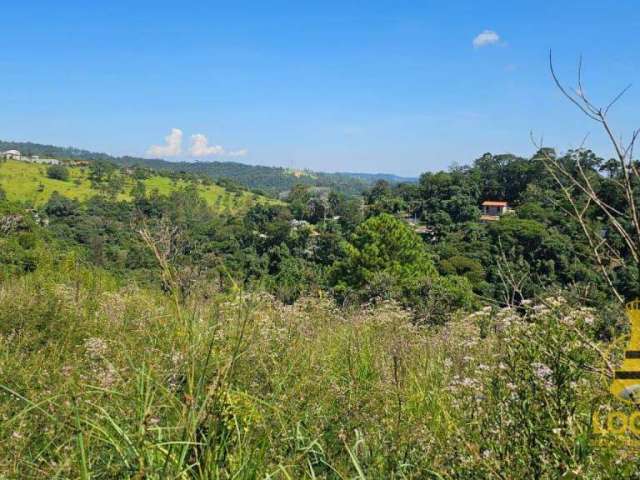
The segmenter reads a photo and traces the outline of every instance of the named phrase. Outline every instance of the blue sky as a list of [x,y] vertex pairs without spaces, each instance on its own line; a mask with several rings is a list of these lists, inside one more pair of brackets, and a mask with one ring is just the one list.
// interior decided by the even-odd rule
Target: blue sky
[[[584,56],[585,91],[601,104],[628,83],[637,83],[611,117],[620,132],[627,135],[640,121],[634,108],[640,99],[640,16],[636,1],[607,2],[587,0],[578,2],[406,1],[136,2],[60,2],[3,2],[0,42],[0,139],[69,145],[120,155],[162,155],[169,159],[226,160],[329,171],[391,172],[407,176],[471,161],[487,151],[531,155],[530,131],[561,151],[577,146],[589,132],[588,144],[604,156],[611,152],[596,126],[579,115],[553,87],[547,67],[548,50],[553,47],[559,73],[571,83],[579,54]],[[484,34],[484,46],[473,45],[474,38],[486,30],[496,34]],[[176,128],[168,147],[164,139]]]

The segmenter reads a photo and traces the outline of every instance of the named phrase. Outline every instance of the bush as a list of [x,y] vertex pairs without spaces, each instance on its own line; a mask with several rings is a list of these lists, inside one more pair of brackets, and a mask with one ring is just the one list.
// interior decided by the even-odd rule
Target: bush
[[70,176],[68,168],[62,165],[52,165],[47,168],[47,174],[48,178],[53,179],[64,181],[68,181]]
[[50,216],[57,217],[67,217],[75,214],[79,208],[77,201],[68,198],[62,195],[54,191],[44,208],[45,212]]
[[465,277],[452,275],[450,276],[440,276],[432,278],[425,278],[418,287],[406,293],[408,304],[415,309],[418,320],[432,324],[442,324],[449,320],[454,312],[461,309],[468,310],[472,307],[476,306],[477,300],[473,292],[470,281]]

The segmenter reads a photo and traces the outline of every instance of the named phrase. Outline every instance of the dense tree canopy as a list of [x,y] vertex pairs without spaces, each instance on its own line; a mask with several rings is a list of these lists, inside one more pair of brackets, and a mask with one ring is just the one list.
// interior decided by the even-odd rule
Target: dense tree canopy
[[[301,183],[292,186],[285,203],[257,203],[242,216],[214,214],[197,191],[204,178],[178,172],[169,174],[178,187],[166,196],[146,189],[141,180],[156,172],[143,168],[125,169],[101,159],[89,163],[89,176],[98,195],[82,203],[55,193],[37,213],[47,225],[31,225],[28,239],[23,233],[8,243],[9,265],[38,268],[34,247],[43,234],[81,252],[87,261],[127,277],[151,279],[145,272],[159,268],[156,260],[138,232],[145,228],[162,241],[175,268],[183,294],[203,283],[222,291],[231,288],[265,288],[287,304],[304,295],[324,290],[343,303],[395,300],[414,311],[417,320],[439,322],[456,308],[467,308],[479,299],[515,303],[560,288],[573,288],[586,298],[606,298],[608,288],[594,264],[593,249],[584,238],[584,228],[591,229],[620,251],[621,258],[608,259],[611,283],[629,299],[638,294],[638,267],[629,257],[619,232],[604,228],[602,218],[575,188],[571,195],[584,209],[583,225],[575,221],[568,202],[546,170],[542,155],[557,157],[547,149],[527,159],[509,155],[484,154],[470,165],[422,175],[418,183],[395,184],[382,179],[361,196]],[[570,173],[582,168],[602,197],[622,213],[626,199],[617,182],[621,174],[615,162],[605,161],[589,151],[572,151],[557,159]],[[513,211],[502,216],[498,222],[480,222],[480,207],[483,200],[506,200]],[[120,201],[125,176],[135,179],[128,192],[132,201]],[[245,188],[229,181],[218,181],[219,185],[240,191]]]

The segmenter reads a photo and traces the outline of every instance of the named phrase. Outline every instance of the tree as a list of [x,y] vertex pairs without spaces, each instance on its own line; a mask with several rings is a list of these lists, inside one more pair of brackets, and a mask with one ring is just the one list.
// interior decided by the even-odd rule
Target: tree
[[50,165],[47,169],[47,174],[48,178],[64,181],[69,180],[70,174],[68,168],[62,165]]
[[44,208],[45,211],[49,216],[62,218],[71,216],[75,214],[79,211],[79,205],[77,201],[68,198],[54,191],[48,201]]
[[142,181],[138,180],[131,189],[130,194],[134,200],[134,203],[138,204],[142,202],[146,199],[146,186]]
[[271,273],[269,280],[273,292],[282,302],[290,304],[296,300],[304,293],[310,290],[315,284],[313,272],[306,261],[291,254],[290,249],[284,244],[273,247],[269,254],[271,264],[269,268]]
[[89,167],[89,175],[88,177],[94,186],[101,184],[109,179],[116,169],[115,165],[111,163],[104,161],[99,160],[91,163]]
[[399,301],[402,305],[414,309],[416,320],[434,323],[443,323],[454,309],[470,307],[475,298],[470,283],[466,278],[455,275],[443,277],[438,274],[430,255],[420,237],[404,222],[389,214],[384,214],[368,219],[356,228],[349,242],[344,245],[344,257],[336,263],[329,276],[338,298],[344,301],[353,294],[361,300],[389,299]]
[[244,219],[246,242],[253,245],[260,255],[268,251],[272,247],[286,242],[289,237],[291,229],[290,222],[292,218],[290,212],[287,208],[277,205],[268,205],[258,204],[249,209]]
[[312,197],[308,186],[299,184],[294,186],[291,190],[287,198],[289,203],[291,212],[296,219],[306,219],[310,216],[309,203]]
[[471,282],[473,286],[480,285],[484,282],[485,273],[481,263],[477,260],[460,255],[455,255],[443,261],[440,263],[440,268],[443,273],[450,275],[460,275],[466,277]]
[[125,185],[125,181],[122,175],[111,175],[106,182],[102,186],[105,193],[111,197],[109,198],[115,199],[122,191]]
[[391,187],[388,181],[384,180],[378,180],[374,185],[367,193],[367,203],[373,204],[381,200],[386,197],[390,196],[392,192]]
[[332,272],[333,284],[341,291],[352,289],[365,297],[372,296],[367,294],[367,289],[384,277],[390,288],[397,290],[401,296],[403,290],[411,289],[422,277],[438,275],[434,265],[421,239],[406,223],[387,213],[368,219],[357,227],[349,242],[344,244],[345,258],[335,265]]
[[[613,294],[619,302],[625,302],[625,296],[616,285],[615,266],[626,264],[627,271],[640,272],[640,205],[640,169],[633,157],[635,144],[640,133],[640,129],[633,130],[627,143],[623,143],[620,136],[615,133],[609,121],[608,113],[631,86],[626,87],[605,106],[596,106],[585,93],[582,83],[582,58],[578,67],[576,89],[565,88],[556,74],[551,53],[549,51],[549,66],[552,77],[557,87],[584,115],[598,124],[606,135],[615,153],[615,160],[605,162],[590,155],[585,155],[582,148],[567,162],[548,155],[543,155],[542,160],[548,172],[562,192],[569,206],[567,211],[577,221],[588,244],[593,258]],[[599,187],[601,180],[598,170],[606,171],[615,181],[608,184],[609,189],[605,197]],[[633,288],[624,288],[628,292],[633,292],[633,296],[640,294],[640,278],[635,277]],[[617,205],[610,203],[609,197],[622,200]],[[594,222],[594,208],[602,221]]]

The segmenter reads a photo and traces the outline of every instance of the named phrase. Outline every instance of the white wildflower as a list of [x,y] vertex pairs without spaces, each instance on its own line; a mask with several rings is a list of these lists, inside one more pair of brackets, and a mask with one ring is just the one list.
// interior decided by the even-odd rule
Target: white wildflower
[[108,347],[104,340],[96,337],[85,339],[84,346],[89,356],[93,359],[97,359],[102,357],[106,354]]

